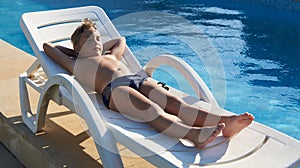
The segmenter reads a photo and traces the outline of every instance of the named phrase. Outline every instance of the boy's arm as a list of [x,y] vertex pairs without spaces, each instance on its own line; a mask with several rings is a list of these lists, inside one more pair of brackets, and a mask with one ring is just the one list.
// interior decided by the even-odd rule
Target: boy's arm
[[126,39],[123,37],[119,39],[116,39],[116,42],[112,47],[110,51],[110,54],[116,56],[117,59],[120,60],[121,60],[122,57],[124,53],[126,46]]
[[111,40],[110,40],[104,43],[103,46],[103,52],[110,52],[110,51],[119,40],[120,39],[113,39]]
[[61,51],[59,48],[60,47],[55,46],[50,43],[44,43],[43,46],[45,53],[57,63],[63,67],[64,68],[71,73],[73,73],[73,71],[75,64],[75,59]]
[[77,55],[74,50],[71,49],[66,47],[57,45],[58,46],[54,46],[57,48],[65,54],[69,56],[76,57],[77,57]]

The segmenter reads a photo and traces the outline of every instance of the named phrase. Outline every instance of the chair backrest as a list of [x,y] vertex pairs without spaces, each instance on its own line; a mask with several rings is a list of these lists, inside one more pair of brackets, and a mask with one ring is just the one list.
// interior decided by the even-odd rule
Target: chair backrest
[[[67,47],[72,48],[70,37],[73,32],[81,23],[84,18],[89,18],[95,22],[98,30],[102,36],[102,40],[105,42],[111,39],[120,37],[120,35],[104,11],[100,7],[94,6],[89,6],[87,7],[83,7],[59,10],[55,10],[43,12],[38,12],[27,13],[23,14],[21,20],[20,24],[36,56],[44,70],[47,76],[50,77],[58,73],[68,73],[67,71],[57,64],[52,61],[44,52],[43,47],[43,43],[50,42],[54,44],[61,45]],[[132,53],[128,47],[127,47],[125,52],[123,61],[130,69],[134,73],[142,73],[142,75],[147,74],[142,70],[141,66]]]

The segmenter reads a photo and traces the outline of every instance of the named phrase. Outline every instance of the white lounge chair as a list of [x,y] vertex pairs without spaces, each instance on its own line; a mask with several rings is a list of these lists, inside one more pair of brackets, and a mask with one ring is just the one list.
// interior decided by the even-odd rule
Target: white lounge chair
[[[40,131],[44,125],[48,103],[50,99],[54,101],[59,105],[63,105],[75,112],[85,120],[96,145],[104,167],[122,167],[123,165],[115,143],[118,142],[122,144],[157,167],[194,167],[202,166],[217,167],[221,166],[226,167],[297,167],[300,163],[300,145],[299,141],[263,125],[254,122],[251,125],[229,141],[225,138],[219,137],[204,150],[199,151],[194,148],[185,146],[176,139],[158,133],[146,124],[130,120],[120,114],[106,109],[102,103],[98,104],[93,97],[94,93],[89,93],[66,71],[46,56],[43,50],[43,43],[50,42],[68,47],[71,47],[70,38],[71,33],[80,23],[82,19],[88,17],[96,22],[104,41],[120,36],[108,17],[101,8],[94,6],[28,13],[23,14],[21,20],[21,26],[38,60],[24,73],[20,75],[20,100],[23,121],[32,132]],[[138,72],[143,75],[151,75],[155,68],[161,64],[168,64],[178,69],[189,81],[200,97],[196,102],[204,108],[209,108],[212,104],[218,106],[213,96],[199,76],[185,63],[182,60],[175,57],[166,55],[157,57],[147,64],[144,71],[128,48],[127,49],[124,60],[133,72]],[[28,97],[27,84],[28,84],[40,93],[40,98],[36,115],[31,112],[30,103]],[[171,88],[171,92],[183,96],[188,96],[177,90]]]

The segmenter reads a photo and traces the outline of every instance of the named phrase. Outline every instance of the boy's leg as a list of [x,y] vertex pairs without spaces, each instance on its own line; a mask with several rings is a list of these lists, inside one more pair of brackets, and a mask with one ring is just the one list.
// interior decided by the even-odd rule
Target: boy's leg
[[184,122],[189,125],[196,126],[214,126],[220,123],[225,123],[226,126],[223,132],[223,136],[229,137],[240,131],[251,123],[255,119],[251,114],[245,113],[241,115],[237,116],[236,115],[232,116],[222,116],[222,114],[218,115],[212,114],[204,110],[188,104],[184,102],[181,98],[177,97],[156,84],[156,83],[150,80],[146,80],[140,87],[140,92],[157,104],[167,112],[174,115],[178,116]]
[[[147,80],[141,85],[140,90],[140,92],[144,95],[151,100],[156,103],[168,113],[178,116],[184,122],[190,125],[197,126],[214,126],[218,124],[221,118],[221,114],[219,115],[215,115],[191,105],[190,105],[186,103],[180,98],[171,93],[163,88],[157,85],[154,81],[148,80]],[[208,123],[207,120],[208,118],[210,118]]]
[[[208,143],[212,141],[221,131],[224,127],[222,124],[216,127],[204,128],[192,127],[177,121],[176,119],[169,114],[165,113],[159,106],[137,91],[129,87],[125,86],[121,86],[116,88],[112,91],[110,103],[110,109],[117,111],[130,117],[134,117],[133,119],[139,118],[139,119],[152,125],[158,131],[167,135],[178,138],[185,138],[190,140],[195,143],[198,148],[202,148]],[[203,128],[206,131],[202,131]]]
[[[172,116],[172,118],[166,113],[161,108],[146,97],[137,91],[127,86],[119,86],[112,91],[109,107],[113,110],[118,111],[123,114],[127,117],[133,120],[138,120],[142,122],[147,122],[151,124],[154,128],[161,132],[164,132],[169,135],[175,137],[180,138],[184,138],[188,132],[192,127],[177,122]],[[178,127],[173,131],[172,127]]]

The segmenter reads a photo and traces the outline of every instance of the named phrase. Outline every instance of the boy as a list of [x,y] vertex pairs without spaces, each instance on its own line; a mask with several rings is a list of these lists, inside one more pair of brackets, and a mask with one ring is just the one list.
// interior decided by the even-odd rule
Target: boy
[[[231,137],[249,125],[255,119],[251,114],[245,113],[241,115],[227,116],[222,116],[211,114],[203,110],[187,104],[181,99],[170,93],[151,80],[132,73],[121,61],[126,46],[126,42],[125,38],[114,39],[102,45],[101,37],[93,22],[86,18],[83,24],[77,28],[71,37],[74,49],[74,51],[47,43],[44,44],[44,49],[48,56],[49,56],[68,71],[74,75],[79,82],[95,89],[96,93],[101,93],[104,104],[110,109],[132,117],[137,118],[152,125],[158,131],[173,137],[187,139],[193,142],[198,149],[202,149],[209,143],[215,139],[218,134],[222,132],[224,137]],[[174,115],[180,118],[181,122],[171,116]],[[70,55],[76,56],[76,59],[69,56]]]

